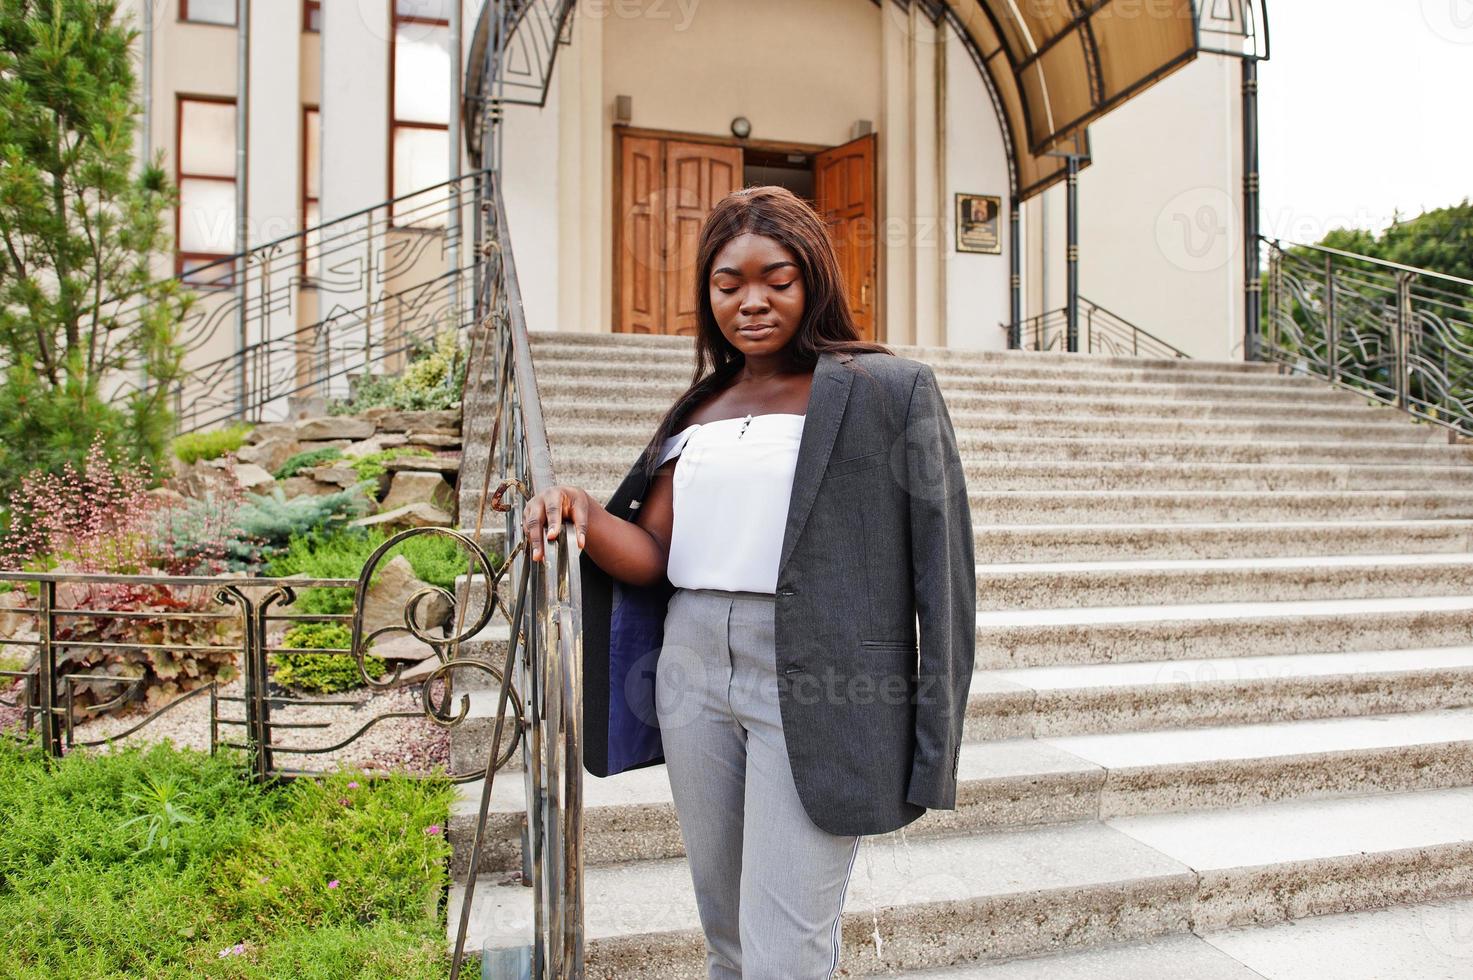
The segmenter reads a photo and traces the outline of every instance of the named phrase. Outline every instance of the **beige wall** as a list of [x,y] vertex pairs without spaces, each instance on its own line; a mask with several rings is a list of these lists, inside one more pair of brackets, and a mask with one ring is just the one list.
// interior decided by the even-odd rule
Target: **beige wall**
[[[724,135],[737,114],[752,120],[754,137],[833,145],[850,140],[856,119],[871,120],[877,131],[881,340],[991,349],[1003,347],[1009,313],[1007,179],[1003,136],[984,82],[950,26],[933,26],[913,7],[890,0],[703,0],[699,3],[582,3],[575,12],[570,46],[560,48],[547,105],[507,109],[504,185],[530,327],[607,333],[612,328],[613,103],[620,93],[633,97],[635,126]],[[1095,162],[1080,174],[1081,290],[1088,296],[1198,357],[1237,356],[1241,324],[1237,62],[1204,56],[1090,127]],[[379,202],[387,196],[388,0],[325,5],[323,35],[301,35],[297,15],[262,18],[278,0],[256,0],[250,203],[253,241],[295,231],[300,193],[300,104],[323,105],[323,214],[329,218]],[[234,95],[236,30],[176,21],[177,0],[153,0],[155,39],[153,142],[173,169],[176,94]],[[1025,316],[1064,305],[1064,191],[1060,184],[1025,206],[1022,239]],[[954,251],[954,196],[959,191],[1003,197],[1001,255]],[[467,43],[480,5],[465,0]]]
[[[1241,144],[1238,61],[1205,54],[1089,127],[1093,162],[1079,175],[1080,293],[1196,358],[1241,358],[1242,350]],[[1030,246],[1028,315],[1065,305],[1065,190],[1061,182],[1027,205],[1030,234],[1037,236],[1047,221],[1047,253],[1040,252],[1036,236]],[[1048,297],[1040,297],[1036,288],[1046,276]]]

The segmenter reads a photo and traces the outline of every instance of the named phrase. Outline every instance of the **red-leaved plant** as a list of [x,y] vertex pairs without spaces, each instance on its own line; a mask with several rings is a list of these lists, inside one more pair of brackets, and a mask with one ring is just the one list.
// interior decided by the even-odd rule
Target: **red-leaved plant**
[[[94,442],[80,471],[68,464],[59,475],[39,471],[24,478],[10,502],[11,530],[0,541],[0,568],[144,576],[215,575],[226,570],[225,541],[231,533],[242,492],[225,490],[207,502],[150,492],[148,469],[114,465],[99,442]],[[74,717],[81,721],[91,709],[127,694],[153,708],[179,694],[215,680],[229,680],[237,674],[237,650],[241,634],[234,620],[196,618],[197,614],[234,612],[215,602],[213,586],[142,583],[61,582],[57,587],[57,609],[156,614],[139,616],[57,615],[58,663],[64,673],[89,677],[71,682]]]

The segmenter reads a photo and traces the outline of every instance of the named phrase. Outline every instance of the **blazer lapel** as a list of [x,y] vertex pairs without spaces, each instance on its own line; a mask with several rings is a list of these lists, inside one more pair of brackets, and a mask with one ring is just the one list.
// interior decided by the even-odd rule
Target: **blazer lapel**
[[799,447],[778,569],[780,575],[801,533],[816,496],[824,472],[846,407],[853,374],[841,365],[853,355],[826,351],[820,353],[816,364]]

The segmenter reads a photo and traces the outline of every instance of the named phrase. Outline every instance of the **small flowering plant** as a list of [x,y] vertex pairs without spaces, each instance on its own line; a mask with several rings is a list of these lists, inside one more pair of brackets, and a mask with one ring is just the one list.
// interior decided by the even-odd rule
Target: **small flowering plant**
[[[94,442],[80,470],[66,463],[59,475],[38,471],[24,478],[10,502],[11,527],[0,539],[0,568],[143,576],[216,574],[226,569],[223,550],[237,506],[227,500],[206,511],[181,498],[162,496],[148,489],[153,479],[147,468],[111,461],[100,440]],[[230,619],[199,618],[199,613],[226,613],[206,587],[145,583],[63,582],[57,588],[58,607],[99,613],[56,617],[60,663],[71,673],[90,678],[76,683],[70,702],[76,722],[89,717],[94,707],[128,695],[152,710],[213,680],[230,681],[235,675],[239,627]]]

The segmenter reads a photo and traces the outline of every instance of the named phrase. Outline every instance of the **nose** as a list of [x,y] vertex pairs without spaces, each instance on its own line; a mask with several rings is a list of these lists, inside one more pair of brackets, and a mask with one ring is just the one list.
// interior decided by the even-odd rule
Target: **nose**
[[766,295],[766,287],[761,284],[754,284],[745,291],[740,309],[744,315],[752,315],[764,312],[769,308]]

